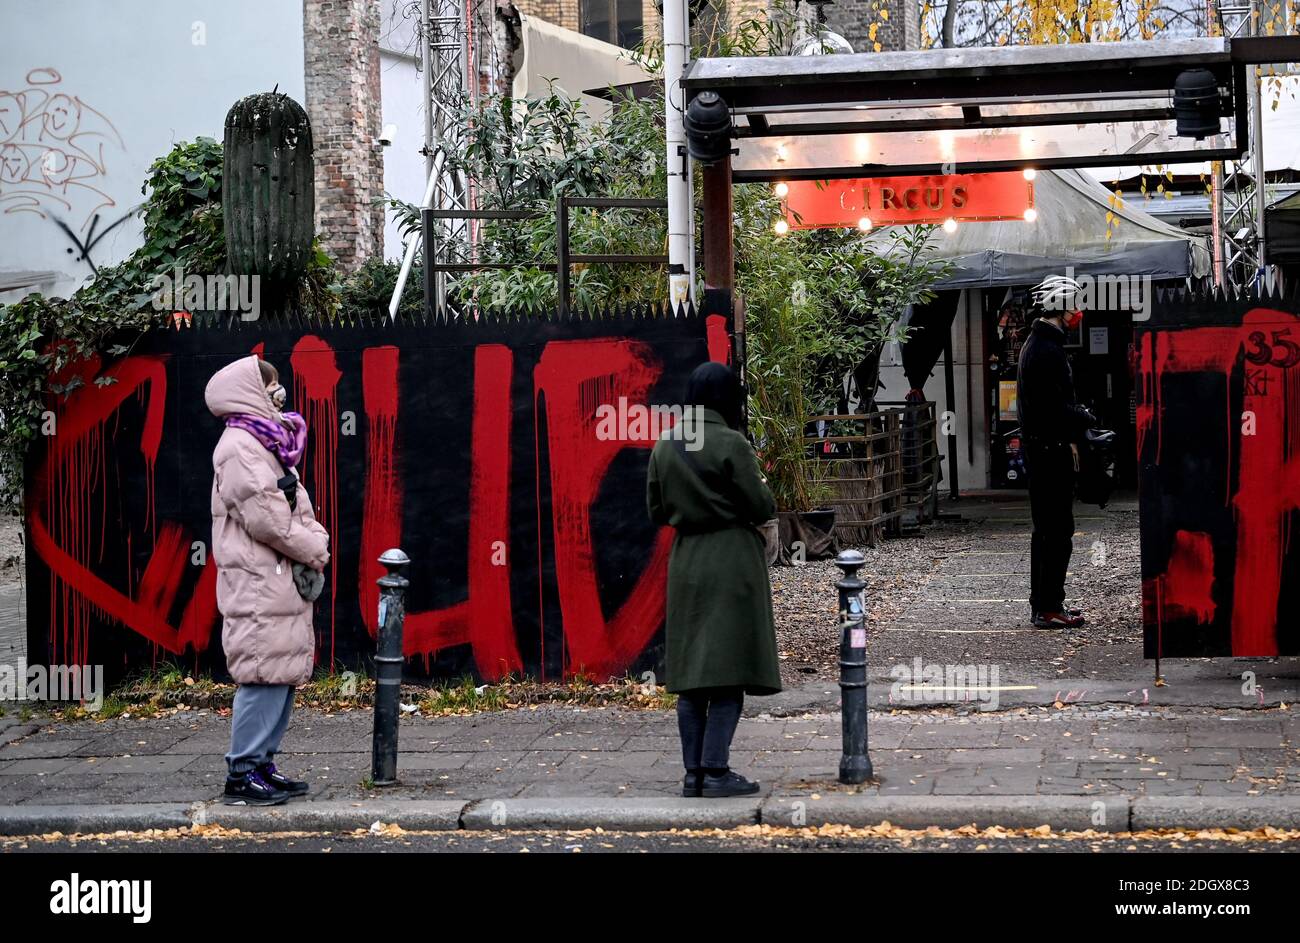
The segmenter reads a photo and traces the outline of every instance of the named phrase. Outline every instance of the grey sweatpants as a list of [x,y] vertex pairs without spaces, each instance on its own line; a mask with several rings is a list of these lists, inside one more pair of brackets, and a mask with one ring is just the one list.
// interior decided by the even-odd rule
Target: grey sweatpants
[[279,748],[293,709],[295,688],[291,685],[240,684],[237,689],[233,702],[230,752],[225,756],[230,776],[240,776],[261,765],[271,762]]

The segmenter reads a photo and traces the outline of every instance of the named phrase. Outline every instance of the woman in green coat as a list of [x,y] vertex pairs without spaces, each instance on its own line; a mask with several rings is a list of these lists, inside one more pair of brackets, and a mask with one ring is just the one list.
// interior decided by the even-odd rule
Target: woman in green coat
[[754,794],[760,786],[729,769],[729,748],[741,714],[745,694],[764,695],[781,691],[765,544],[756,527],[775,515],[774,503],[749,442],[740,431],[742,391],[735,374],[724,365],[707,362],[690,376],[684,406],[691,412],[679,427],[666,431],[651,453],[646,501],[652,522],[676,528],[668,571],[666,637],[667,690],[678,694],[678,717],[686,774],[682,788],[685,796],[721,797]]

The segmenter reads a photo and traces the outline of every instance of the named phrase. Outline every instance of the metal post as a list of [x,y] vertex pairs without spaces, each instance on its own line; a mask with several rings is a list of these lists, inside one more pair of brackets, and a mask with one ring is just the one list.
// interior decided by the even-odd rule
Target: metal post
[[433,218],[431,209],[424,207],[421,211],[422,226],[421,227],[423,243],[425,247],[423,281],[425,319],[430,320],[443,312],[439,301],[436,264],[439,258],[437,250],[437,227],[440,223]]
[[866,561],[861,552],[849,550],[840,553],[834,562],[845,574],[836,584],[839,594],[839,614],[842,633],[840,651],[842,726],[843,742],[838,781],[847,784],[859,784],[873,778],[873,771],[867,748],[867,687],[866,632],[864,623],[863,596],[865,584],[856,574]]
[[[1258,296],[1264,287],[1264,275],[1267,271],[1265,218],[1267,202],[1266,177],[1263,149],[1261,67],[1250,63],[1246,70],[1250,108],[1250,143],[1253,186],[1252,194],[1254,231],[1254,270],[1248,273]],[[1262,35],[1264,31],[1259,0],[1251,0],[1250,9],[1249,31],[1251,35]]]
[[702,168],[702,183],[703,249],[705,284],[704,314],[722,314],[731,317],[734,313],[735,264],[734,247],[734,203],[731,158],[729,154],[716,163]]
[[[959,497],[959,489],[957,465],[957,435],[955,427],[955,370],[952,337],[955,324],[950,326],[944,341],[944,375],[946,404],[949,417],[944,421],[948,428],[946,435],[947,441],[946,461],[949,478],[950,499],[956,501]],[[935,508],[937,512],[937,490],[939,464],[937,452],[940,427],[936,425],[934,438],[936,449],[936,457],[932,487],[934,491]],[[966,402],[965,409],[970,410],[973,404]],[[970,366],[969,362],[966,368],[969,372]]]
[[692,229],[693,219],[691,164],[685,153],[686,139],[683,122],[686,101],[680,82],[689,58],[689,39],[690,31],[686,0],[667,0],[662,5],[663,72],[665,87],[665,122],[669,273],[669,307],[674,313],[692,299],[694,270]]
[[568,206],[566,197],[562,195],[557,200],[556,210],[557,294],[557,304],[558,314],[562,316],[567,314],[569,305],[569,286],[570,274]]
[[385,552],[377,559],[389,571],[377,581],[380,588],[377,652],[375,657],[377,681],[373,735],[372,780],[375,786],[395,785],[397,781],[398,727],[400,687],[403,659],[404,596],[410,582],[399,572],[411,562],[403,551],[394,547]]

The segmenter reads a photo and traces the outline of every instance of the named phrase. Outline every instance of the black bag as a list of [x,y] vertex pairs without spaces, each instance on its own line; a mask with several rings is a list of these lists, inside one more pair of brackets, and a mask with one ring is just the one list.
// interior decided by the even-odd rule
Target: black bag
[[1085,433],[1082,441],[1078,444],[1079,466],[1076,482],[1076,493],[1079,501],[1086,504],[1097,504],[1101,509],[1105,507],[1115,487],[1115,462],[1116,434],[1113,430],[1089,429]]
[[296,509],[296,493],[298,481],[297,476],[291,473],[284,476],[277,481],[277,485],[284,493],[291,509]]

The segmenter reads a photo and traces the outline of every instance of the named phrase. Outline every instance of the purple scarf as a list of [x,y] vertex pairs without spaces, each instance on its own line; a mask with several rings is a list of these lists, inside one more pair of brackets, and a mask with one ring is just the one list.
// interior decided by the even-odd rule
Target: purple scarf
[[285,468],[296,467],[305,450],[307,430],[305,421],[301,415],[295,412],[285,412],[281,415],[290,428],[278,422],[249,414],[230,414],[225,417],[225,426],[242,429],[253,435],[263,446],[276,455]]

